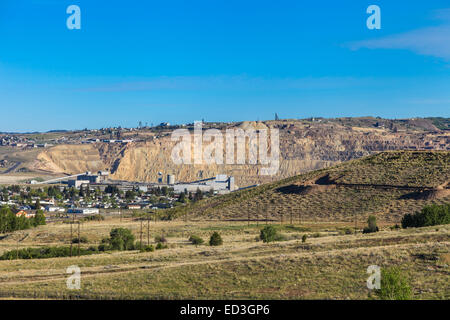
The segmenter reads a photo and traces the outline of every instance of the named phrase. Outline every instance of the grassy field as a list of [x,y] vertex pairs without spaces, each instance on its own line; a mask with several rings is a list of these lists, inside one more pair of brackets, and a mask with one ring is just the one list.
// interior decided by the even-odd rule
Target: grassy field
[[[45,259],[0,261],[0,297],[7,298],[125,299],[348,299],[367,299],[369,292],[366,286],[367,266],[375,264],[382,267],[397,266],[401,268],[413,287],[414,299],[450,299],[449,269],[450,257],[449,226],[442,226],[402,230],[393,230],[386,224],[379,233],[371,234],[345,234],[344,229],[351,229],[352,225],[329,223],[305,222],[300,225],[275,225],[287,240],[268,244],[257,240],[260,230],[265,224],[248,224],[240,222],[171,221],[167,222],[150,222],[150,242],[154,244],[154,236],[164,234],[168,240],[168,249],[142,253],[138,251],[112,252],[88,256]],[[0,241],[0,252],[21,247],[68,244],[70,236],[69,224],[57,223],[11,234]],[[82,246],[96,245],[113,227],[120,226],[130,228],[139,240],[140,232],[140,220],[112,218],[102,222],[87,222],[82,225],[82,234],[90,241]],[[189,235],[196,234],[207,240],[213,231],[218,231],[224,239],[224,246],[214,247],[207,245],[194,246],[187,241]],[[66,286],[66,268],[72,265],[79,265],[82,275],[81,290],[69,290]],[[300,240],[303,234],[309,235],[305,244]],[[147,241],[145,223],[143,241]]]

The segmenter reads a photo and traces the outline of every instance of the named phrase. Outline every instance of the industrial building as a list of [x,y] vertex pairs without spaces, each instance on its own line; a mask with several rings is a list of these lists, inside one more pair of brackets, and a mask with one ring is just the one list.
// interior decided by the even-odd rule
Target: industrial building
[[70,208],[72,209],[68,209],[67,213],[70,214],[99,214],[99,209],[97,208]]
[[91,174],[91,172],[87,172],[83,174],[77,175],[76,180],[68,180],[68,186],[71,187],[80,188],[82,185],[95,184],[105,183],[108,179],[109,173],[108,171],[98,171],[98,173],[96,174]]
[[109,175],[109,172],[105,171],[98,171],[98,173],[96,174],[91,174],[91,172],[86,172],[85,174],[77,176],[77,180],[88,181],[90,182],[88,183],[101,183],[106,181]]
[[185,191],[190,192],[195,192],[199,189],[200,191],[205,192],[213,191],[219,193],[219,194],[226,193],[236,190],[237,188],[235,185],[234,177],[220,174],[215,177],[196,181],[189,183],[179,183],[169,186],[173,188],[175,193],[180,193]]

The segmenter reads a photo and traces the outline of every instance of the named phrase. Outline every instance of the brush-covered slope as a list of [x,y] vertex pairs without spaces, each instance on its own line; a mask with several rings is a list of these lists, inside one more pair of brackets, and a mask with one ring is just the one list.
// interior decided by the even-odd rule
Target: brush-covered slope
[[221,197],[211,198],[183,208],[174,209],[180,216],[187,214],[191,217],[199,217],[217,219],[263,219],[290,221],[291,217],[295,221],[354,221],[356,216],[361,223],[366,221],[368,214],[376,215],[380,221],[391,222],[399,222],[404,214],[420,210],[425,204],[450,202],[450,152],[445,151],[439,152],[396,151],[381,153],[360,159],[343,163],[334,167],[315,171],[267,184],[251,189],[235,192]]

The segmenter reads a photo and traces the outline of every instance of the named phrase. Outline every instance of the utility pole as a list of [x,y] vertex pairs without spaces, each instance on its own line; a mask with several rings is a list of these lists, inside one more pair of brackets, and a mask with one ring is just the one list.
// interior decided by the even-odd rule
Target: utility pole
[[147,246],[150,246],[150,218],[148,214],[147,217]]
[[80,256],[80,224],[81,224],[79,220],[78,222],[78,256]]
[[259,220],[260,206],[261,205],[257,204],[257,217],[256,215],[257,221],[257,227],[259,224]]
[[291,210],[290,215],[290,224],[293,225],[293,213]]
[[248,226],[250,226],[250,211],[248,211]]
[[141,217],[140,232],[140,249],[142,249],[142,241],[143,231],[142,233],[143,221]]
[[[73,238],[72,239],[73,235],[73,221],[71,221],[70,224],[70,255],[72,258],[72,246],[73,246],[72,244],[73,240],[72,242]],[[74,214],[72,213],[72,217],[73,219],[71,220],[74,220],[74,216],[73,216]]]

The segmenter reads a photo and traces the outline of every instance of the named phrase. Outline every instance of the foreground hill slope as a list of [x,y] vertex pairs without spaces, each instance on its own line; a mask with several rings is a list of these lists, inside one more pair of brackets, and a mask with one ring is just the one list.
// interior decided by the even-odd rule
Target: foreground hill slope
[[[86,256],[30,260],[0,260],[0,298],[55,299],[367,299],[369,292],[367,285],[367,266],[377,265],[383,268],[395,266],[401,269],[412,289],[414,299],[450,299],[449,269],[450,259],[449,225],[395,230],[385,228],[374,234],[347,234],[340,232],[345,225],[329,224],[276,225],[287,241],[268,243],[254,240],[259,236],[261,225],[238,222],[210,222],[159,221],[151,224],[152,235],[166,233],[169,248],[152,252],[126,251],[105,253]],[[26,238],[19,245],[23,247],[42,245],[57,245],[70,234],[70,225],[62,223],[43,226],[28,231],[18,231],[11,237],[0,240],[0,252],[17,248],[15,237]],[[94,221],[83,223],[82,233],[89,242],[84,247],[99,243],[102,238],[108,235],[111,228],[119,225],[132,230],[137,237],[140,230],[140,220],[129,218],[121,220],[114,218],[99,222]],[[187,241],[188,235],[195,234],[207,239],[213,231],[219,232],[224,240],[223,246],[193,245]],[[82,269],[81,290],[71,290],[67,288],[67,267],[75,264]],[[304,234],[308,237],[306,244],[300,240]]]
[[333,167],[319,170],[296,176],[250,189],[240,191],[220,197],[208,199],[183,208],[177,208],[172,211],[180,216],[185,216],[228,220],[238,219],[287,221],[291,219],[298,221],[340,221],[345,222],[357,220],[364,224],[369,214],[375,215],[381,221],[399,223],[404,214],[420,210],[425,204],[450,202],[450,152],[446,151],[427,152],[423,151],[396,151],[381,153],[356,160],[349,161]]

